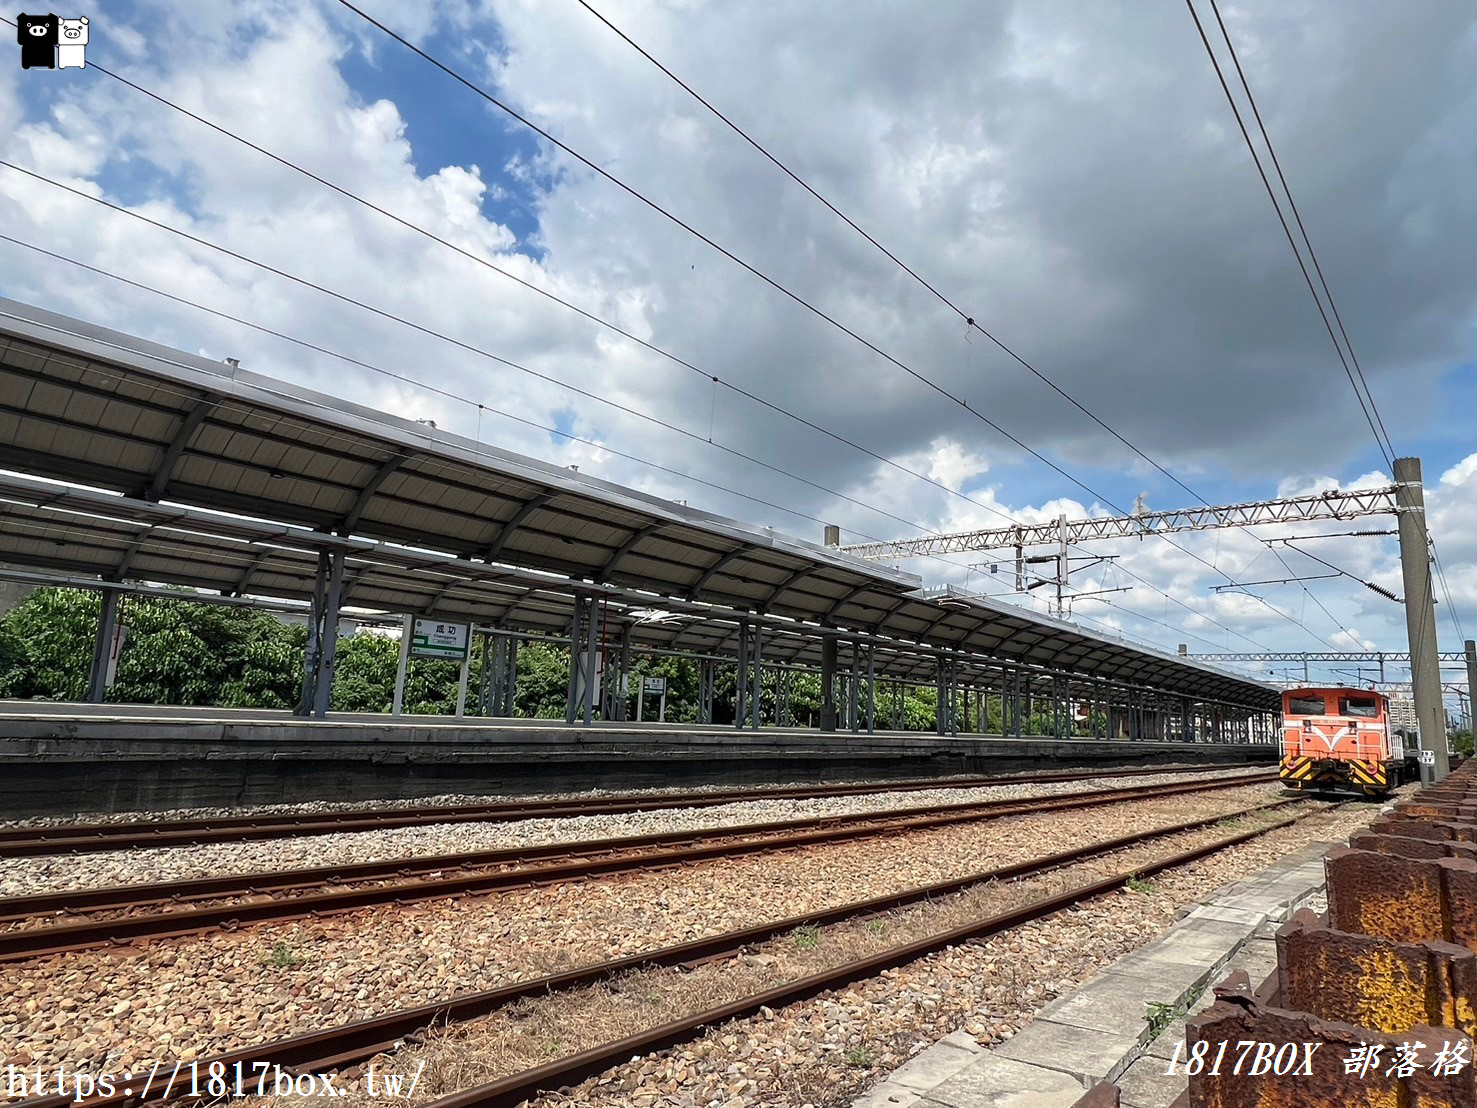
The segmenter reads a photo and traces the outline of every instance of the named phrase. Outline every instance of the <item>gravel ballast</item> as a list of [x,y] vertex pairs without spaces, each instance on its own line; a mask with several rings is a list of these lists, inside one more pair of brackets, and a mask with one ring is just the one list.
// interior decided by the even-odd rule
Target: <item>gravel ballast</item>
[[7,967],[7,994],[0,1006],[0,1038],[14,1063],[114,1069],[161,1057],[186,1060],[237,1046],[442,999],[457,991],[483,989],[786,916],[975,872],[1155,827],[1236,811],[1278,796],[1275,786],[1255,785],[1207,794],[955,826],[551,887],[366,910],[335,916],[48,958]]
[[[0,898],[45,892],[388,860],[669,832],[705,830],[803,818],[874,813],[926,806],[1055,796],[1104,788],[1128,789],[1157,784],[1192,783],[1201,774],[1150,774],[1103,780],[879,793],[806,800],[782,799],[733,803],[714,807],[526,820],[498,823],[456,823],[245,842],[8,859],[0,876]],[[1203,776],[1218,777],[1266,773],[1264,766],[1209,771]]]
[[[1010,1037],[1029,1021],[1034,1011],[1171,925],[1178,912],[1217,888],[1315,840],[1342,838],[1368,821],[1374,810],[1333,812],[1318,816],[1137,885],[985,940],[966,942],[809,1001],[727,1023],[676,1049],[636,1058],[578,1086],[531,1102],[531,1108],[711,1108],[841,1108],[880,1075],[961,1025],[985,1045]],[[377,1061],[379,1072],[419,1073],[417,1104],[637,1032],[692,1012],[703,1011],[797,978],[1051,895],[1285,817],[1285,810],[1184,834],[1024,881],[979,886],[958,895],[888,913],[880,918],[792,932],[739,958],[689,969],[634,972],[613,983],[512,1006],[487,1018],[454,1026]],[[346,1108],[370,1108],[362,1081],[348,1081],[352,1095],[334,1101]]]
[[1010,1037],[1029,1022],[1037,1010],[1166,930],[1180,914],[1220,887],[1250,875],[1314,841],[1340,842],[1372,821],[1379,809],[1369,804],[1319,816],[1155,878],[1149,892],[1120,891],[986,941],[961,944],[847,989],[758,1018],[737,1021],[713,1030],[685,1047],[634,1060],[568,1091],[532,1100],[526,1108],[807,1108],[845,1108],[875,1080],[960,1026],[986,1046]]

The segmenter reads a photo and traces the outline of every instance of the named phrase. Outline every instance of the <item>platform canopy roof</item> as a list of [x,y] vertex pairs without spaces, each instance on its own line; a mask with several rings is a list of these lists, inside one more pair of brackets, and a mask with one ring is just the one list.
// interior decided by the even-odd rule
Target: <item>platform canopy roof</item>
[[176,583],[226,593],[305,599],[311,595],[321,551],[345,552],[346,606],[413,612],[551,634],[568,628],[574,591],[602,594],[612,619],[637,623],[638,642],[696,652],[731,653],[738,618],[760,619],[771,629],[772,660],[817,661],[820,632],[865,636],[887,648],[877,659],[882,672],[924,676],[940,650],[958,650],[983,667],[991,660],[1049,667],[1182,695],[1271,707],[1276,689],[1218,667],[1101,634],[998,601],[921,592],[919,578],[814,544],[701,511],[254,373],[0,298],[0,466],[26,476],[0,479],[0,561],[90,578]]

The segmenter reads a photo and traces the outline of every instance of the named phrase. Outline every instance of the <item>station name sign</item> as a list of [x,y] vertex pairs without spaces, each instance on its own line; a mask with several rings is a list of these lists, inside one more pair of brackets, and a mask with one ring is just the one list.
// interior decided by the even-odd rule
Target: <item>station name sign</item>
[[451,623],[422,619],[414,619],[411,642],[411,655],[461,661],[467,656],[470,638],[470,625],[463,623]]

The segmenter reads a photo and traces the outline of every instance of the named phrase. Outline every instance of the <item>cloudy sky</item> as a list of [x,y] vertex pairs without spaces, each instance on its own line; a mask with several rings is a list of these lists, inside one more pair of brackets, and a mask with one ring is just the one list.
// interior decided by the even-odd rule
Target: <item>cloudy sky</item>
[[[84,70],[0,69],[3,160],[191,233],[465,344],[453,345],[0,167],[1,234],[422,382],[411,385],[0,241],[0,293],[354,399],[688,503],[813,539],[831,521],[853,542],[1129,508],[1142,493],[1151,509],[1250,500],[1333,486],[1385,485],[1390,480],[1183,2],[741,3],[594,1],[590,3],[984,328],[1174,476],[1168,477],[1077,410],[714,117],[576,0],[410,4],[359,0],[364,11],[887,355],[870,349],[546,141],[337,1],[193,3],[97,0]],[[1477,12],[1464,0],[1253,2],[1221,8],[1396,451],[1424,459],[1432,521],[1453,602],[1438,605],[1443,650],[1477,629],[1477,204]],[[1348,578],[1212,592],[1211,585],[1330,572],[1261,538],[1342,529],[1304,527],[1095,546],[1119,562],[1075,577],[1074,589],[1134,587],[1073,608],[1083,623],[1194,651],[1405,649],[1402,608]],[[1393,538],[1324,538],[1296,544],[1360,578],[1402,591]],[[931,582],[1000,593],[1007,585],[978,555],[908,563]],[[103,68],[395,215],[406,227],[114,79]],[[522,287],[509,274],[643,339],[647,348]],[[1050,465],[1000,435],[975,413],[1005,428]]]

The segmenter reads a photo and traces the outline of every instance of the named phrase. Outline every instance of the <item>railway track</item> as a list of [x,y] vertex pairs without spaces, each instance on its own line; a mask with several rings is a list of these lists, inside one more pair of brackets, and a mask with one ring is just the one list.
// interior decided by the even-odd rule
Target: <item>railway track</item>
[[[400,1046],[407,1037],[428,1028],[476,1019],[518,1001],[599,983],[631,971],[691,965],[734,956],[759,943],[781,937],[797,928],[863,919],[988,882],[1030,878],[1147,843],[1206,828],[1227,819],[1296,806],[1287,817],[1035,900],[1025,905],[928,936],[558,1060],[435,1100],[430,1108],[510,1108],[539,1093],[575,1084],[631,1057],[677,1045],[710,1026],[810,998],[966,940],[990,936],[1114,890],[1131,880],[1183,865],[1334,808],[1298,796],[1136,834],[958,878],[696,940],[490,990],[460,994],[445,1001],[246,1047],[199,1060],[202,1070],[218,1064],[226,1070],[267,1062],[294,1073],[325,1073],[353,1067]],[[93,1097],[83,1102],[83,1108],[117,1108],[167,1099],[157,1084],[145,1094]],[[66,1108],[74,1103],[70,1097],[50,1096],[21,1102],[19,1108]]]
[[996,776],[726,790],[682,795],[629,794],[620,796],[409,808],[367,809],[322,813],[245,815],[194,819],[78,824],[0,829],[0,857],[22,857],[257,840],[282,837],[321,835],[451,823],[492,822],[708,807],[755,800],[828,798],[879,793],[1067,782],[1141,775],[1207,772],[1207,767],[1146,768],[1110,770],[1053,771],[1017,776]]
[[[1215,791],[1275,781],[1275,771],[1179,783],[1088,791],[1032,800],[989,801],[901,810],[870,816],[832,816],[698,832],[677,832],[375,863],[43,894],[0,900],[0,923],[13,925],[0,933],[0,964],[139,939],[157,940],[250,923],[290,921],[390,903],[403,903],[580,879],[979,821]],[[53,918],[81,912],[137,913],[139,909],[206,899],[230,902],[34,926],[17,926],[48,914]],[[323,885],[374,882],[363,887],[322,891]]]

